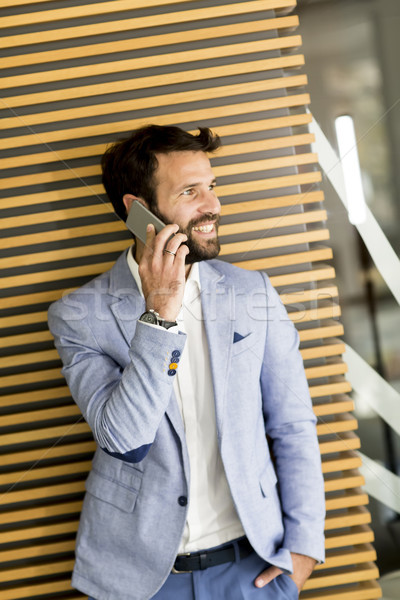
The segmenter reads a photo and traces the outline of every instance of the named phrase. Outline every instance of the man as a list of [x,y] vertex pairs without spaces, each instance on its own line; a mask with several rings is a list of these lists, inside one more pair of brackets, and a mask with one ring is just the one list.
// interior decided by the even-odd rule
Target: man
[[215,190],[215,180],[207,154],[220,146],[219,138],[204,127],[194,136],[176,127],[150,126],[134,131],[130,137],[112,146],[102,158],[103,182],[117,214],[124,219],[136,199],[160,217],[166,225],[158,234],[148,225],[145,245],[136,239],[134,247],[120,257],[112,269],[50,307],[49,324],[64,365],[63,371],[73,396],[91,428],[98,445],[88,479],[77,542],[73,586],[96,600],[274,599],[295,598],[317,562],[323,560],[324,496],[315,422],[298,345],[298,335],[265,273],[246,271],[217,260],[220,205]]

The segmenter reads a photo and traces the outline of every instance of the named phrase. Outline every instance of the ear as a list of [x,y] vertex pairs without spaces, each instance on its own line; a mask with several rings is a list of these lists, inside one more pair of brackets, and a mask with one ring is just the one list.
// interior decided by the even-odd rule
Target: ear
[[126,213],[128,214],[132,205],[132,203],[136,200],[142,204],[147,207],[147,203],[141,198],[135,196],[131,194],[125,194],[123,197],[123,202],[126,209]]

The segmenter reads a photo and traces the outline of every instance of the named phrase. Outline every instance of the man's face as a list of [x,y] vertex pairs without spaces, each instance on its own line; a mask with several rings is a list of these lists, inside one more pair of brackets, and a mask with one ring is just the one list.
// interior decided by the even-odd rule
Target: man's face
[[212,172],[210,162],[206,154],[200,151],[180,151],[167,154],[157,154],[158,165],[155,175],[157,207],[152,208],[153,212],[167,224],[175,222],[188,237],[187,244],[190,251],[186,258],[187,264],[214,258],[218,255],[220,248],[218,237],[218,225],[221,206],[215,192],[215,178]]

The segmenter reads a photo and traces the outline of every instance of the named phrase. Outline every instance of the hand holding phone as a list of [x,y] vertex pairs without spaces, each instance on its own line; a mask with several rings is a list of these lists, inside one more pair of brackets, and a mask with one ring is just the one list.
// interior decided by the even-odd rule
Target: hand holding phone
[[141,203],[137,199],[132,203],[126,222],[126,226],[141,242],[146,243],[146,230],[149,223],[154,225],[156,233],[159,233],[165,226],[165,224]]
[[[144,247],[136,257],[139,263],[139,273],[141,280],[143,292],[146,302],[146,310],[154,309],[165,321],[175,321],[181,308],[185,283],[185,258],[189,251],[186,244],[187,238],[186,234],[179,233],[179,228],[177,224],[170,224],[166,225],[139,202],[135,200],[131,206],[126,224],[131,231],[144,243]],[[147,229],[150,223],[154,228]]]

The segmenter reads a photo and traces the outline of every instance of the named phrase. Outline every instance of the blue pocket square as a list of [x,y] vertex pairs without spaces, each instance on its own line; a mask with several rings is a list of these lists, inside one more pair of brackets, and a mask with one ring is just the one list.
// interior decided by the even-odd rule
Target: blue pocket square
[[236,343],[248,336],[243,336],[237,332],[234,332],[233,343]]

